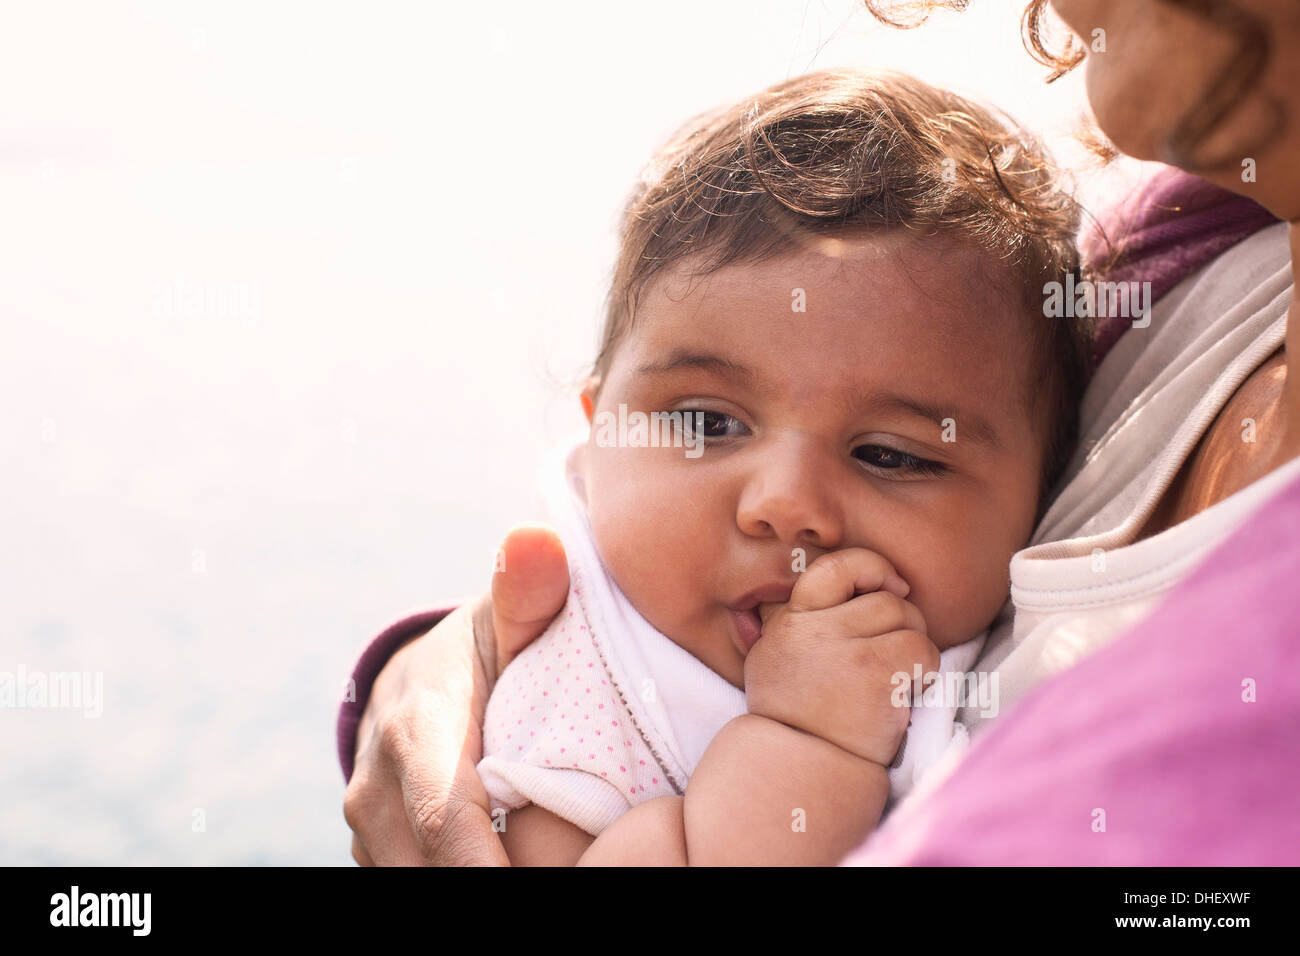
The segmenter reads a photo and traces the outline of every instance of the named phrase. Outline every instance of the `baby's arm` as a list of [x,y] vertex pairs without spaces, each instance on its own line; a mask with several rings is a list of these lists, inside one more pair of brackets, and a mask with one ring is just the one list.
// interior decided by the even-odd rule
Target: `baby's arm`
[[591,844],[594,838],[576,825],[535,804],[531,804],[510,812],[505,819],[505,826],[501,836],[503,845],[512,866],[570,866],[575,864]]
[[690,781],[684,797],[661,797],[636,806],[605,829],[579,860],[579,865],[725,866],[730,865],[833,865],[862,841],[878,820],[889,791],[886,769],[812,735],[759,715],[745,714],[729,722],[712,741]]
[[712,741],[690,781],[685,796],[663,796],[637,805],[605,828],[597,839],[541,807],[531,805],[509,813],[502,839],[513,866],[625,866],[832,865],[860,843],[880,817],[889,789],[886,769],[812,735],[758,715],[745,714],[729,722]]
[[510,813],[502,837],[511,864],[515,866],[559,866],[582,865],[613,866],[670,866],[687,865],[681,796],[664,796],[637,805],[604,829],[599,838],[594,838],[575,825],[536,805],[530,805]]

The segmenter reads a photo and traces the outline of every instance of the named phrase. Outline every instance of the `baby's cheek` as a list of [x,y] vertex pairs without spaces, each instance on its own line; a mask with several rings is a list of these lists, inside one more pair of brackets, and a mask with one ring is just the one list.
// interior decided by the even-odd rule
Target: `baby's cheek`
[[691,645],[692,624],[700,608],[700,574],[692,553],[684,553],[673,537],[682,529],[674,523],[646,522],[644,512],[634,512],[624,518],[614,517],[597,525],[593,518],[593,530],[598,550],[609,573],[632,606],[656,629],[680,644]]
[[671,580],[674,569],[691,556],[680,539],[692,537],[691,524],[675,505],[673,497],[665,492],[665,482],[655,480],[652,469],[637,466],[637,459],[629,455],[627,461],[606,462],[603,468],[598,465],[590,471],[588,484],[589,514],[596,545],[603,561],[618,585],[635,604],[637,596],[652,599],[662,591],[672,596]]
[[621,588],[627,592],[643,574],[646,550],[654,547],[655,542],[647,539],[647,529],[642,527],[635,512],[631,513],[616,499],[612,500],[596,497],[590,510],[590,518],[596,546],[602,560]]
[[913,589],[908,599],[917,606],[926,622],[928,636],[941,651],[969,640],[986,629],[997,615],[1007,598],[1009,552],[1004,563],[998,555],[982,553],[958,554],[940,562],[930,561],[924,565],[925,571],[908,580]]
[[638,584],[648,576],[647,552],[655,543],[626,522],[613,521],[609,523],[605,533],[596,532],[597,546],[603,561],[615,578],[617,584],[626,592],[631,593],[640,589]]

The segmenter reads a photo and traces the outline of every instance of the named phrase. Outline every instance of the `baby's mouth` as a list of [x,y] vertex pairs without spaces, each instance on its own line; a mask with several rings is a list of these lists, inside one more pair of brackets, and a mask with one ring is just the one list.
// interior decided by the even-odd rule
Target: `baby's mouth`
[[783,585],[768,585],[750,592],[739,602],[730,606],[729,611],[732,618],[734,641],[742,656],[747,655],[761,637],[764,621],[789,600],[792,587]]
[[761,637],[762,622],[757,606],[744,610],[730,609],[731,613],[736,644],[742,655],[747,655]]
[[766,620],[784,605],[783,603],[765,603],[743,610],[731,609],[738,647],[743,655],[747,655],[762,635],[762,629]]

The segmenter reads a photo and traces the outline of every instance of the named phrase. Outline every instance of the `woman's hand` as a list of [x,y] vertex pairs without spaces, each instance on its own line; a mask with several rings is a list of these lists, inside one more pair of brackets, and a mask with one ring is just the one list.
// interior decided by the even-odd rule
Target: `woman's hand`
[[392,656],[374,682],[358,728],[356,766],[344,796],[344,816],[354,832],[352,854],[361,865],[505,865],[509,862],[490,820],[487,796],[475,768],[482,755],[481,727],[491,686],[511,659],[540,634],[564,605],[568,588],[568,566],[559,537],[545,527],[527,526],[511,530],[503,543],[490,595],[456,610],[426,634],[409,642]]

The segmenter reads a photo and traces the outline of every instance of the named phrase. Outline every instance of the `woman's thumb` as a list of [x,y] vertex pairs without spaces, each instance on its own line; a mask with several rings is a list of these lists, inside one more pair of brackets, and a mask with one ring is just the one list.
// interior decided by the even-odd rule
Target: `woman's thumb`
[[498,675],[520,651],[540,635],[565,604],[569,583],[567,560],[563,546],[557,534],[549,528],[541,525],[523,525],[509,530],[497,553],[492,584],[492,617],[497,653]]

